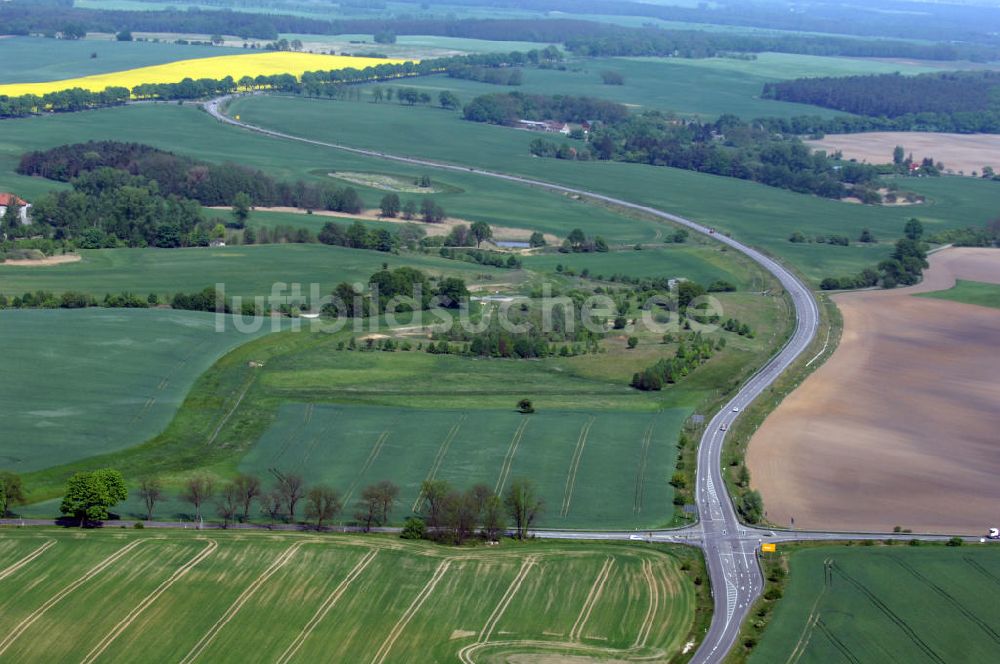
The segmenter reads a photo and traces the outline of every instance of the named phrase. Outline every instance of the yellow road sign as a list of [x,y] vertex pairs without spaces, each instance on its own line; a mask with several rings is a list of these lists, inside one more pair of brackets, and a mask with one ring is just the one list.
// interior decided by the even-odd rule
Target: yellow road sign
[[776,552],[776,544],[772,543],[761,543],[761,552]]

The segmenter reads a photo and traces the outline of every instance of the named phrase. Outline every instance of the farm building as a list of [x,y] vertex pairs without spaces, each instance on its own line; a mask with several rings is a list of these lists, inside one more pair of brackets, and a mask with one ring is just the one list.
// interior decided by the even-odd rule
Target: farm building
[[30,224],[28,213],[31,205],[22,199],[11,193],[0,193],[0,218],[6,215],[8,210],[11,206],[15,206],[18,210],[17,214],[21,224]]

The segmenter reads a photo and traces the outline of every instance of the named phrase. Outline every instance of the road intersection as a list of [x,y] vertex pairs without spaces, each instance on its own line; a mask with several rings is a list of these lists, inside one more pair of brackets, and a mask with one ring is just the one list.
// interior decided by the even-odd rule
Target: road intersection
[[208,101],[203,107],[221,122],[263,135],[391,161],[500,179],[560,193],[577,195],[639,212],[684,226],[724,244],[748,257],[775,277],[790,297],[796,313],[795,329],[788,341],[738,392],[708,423],[699,446],[695,498],[700,520],[698,524],[681,529],[648,531],[568,531],[536,530],[531,533],[539,538],[594,540],[638,540],[699,546],[704,552],[713,593],[714,609],[712,622],[690,662],[697,664],[714,664],[723,661],[737,640],[746,615],[762,592],[764,583],[757,556],[762,542],[873,540],[909,540],[915,538],[933,541],[948,540],[948,535],[927,535],[871,533],[807,532],[762,529],[742,525],[726,488],[721,460],[726,433],[742,412],[773,384],[810,346],[818,331],[820,320],[818,303],[811,289],[781,263],[757,250],[697,222],[647,206],[590,191],[505,173],[319,141],[263,128],[234,119],[225,114],[224,109],[231,96]]

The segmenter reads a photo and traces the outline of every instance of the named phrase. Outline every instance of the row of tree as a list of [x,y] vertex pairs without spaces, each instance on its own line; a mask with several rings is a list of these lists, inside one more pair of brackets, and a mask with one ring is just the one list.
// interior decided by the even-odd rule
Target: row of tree
[[409,539],[425,538],[461,545],[478,531],[486,541],[496,541],[507,530],[507,516],[513,521],[515,535],[522,539],[527,537],[530,528],[543,509],[543,502],[538,496],[533,483],[528,480],[515,478],[502,497],[486,485],[478,484],[465,491],[456,490],[445,480],[424,480],[418,498],[420,518],[408,518],[401,537]]
[[[340,516],[349,497],[326,484],[308,486],[301,474],[273,471],[276,481],[268,489],[258,476],[242,473],[227,482],[219,483],[213,476],[201,473],[189,476],[180,487],[179,498],[191,506],[193,519],[200,523],[206,515],[206,508],[213,508],[225,527],[235,523],[247,523],[258,514],[267,519],[272,526],[277,522],[300,523],[299,506],[304,503],[301,518],[319,530]],[[502,498],[485,485],[477,485],[464,492],[454,490],[448,482],[441,480],[424,480],[417,501],[420,518],[408,518],[402,536],[406,538],[428,538],[462,545],[481,525],[481,535],[489,541],[496,541],[507,530],[507,516],[514,522],[516,537],[527,538],[530,527],[544,508],[532,481],[515,478]],[[124,475],[113,467],[76,473],[68,479],[60,510],[62,514],[78,521],[81,527],[108,520],[116,506],[129,498]],[[394,482],[384,480],[362,488],[354,505],[353,521],[368,530],[391,523],[392,513],[399,501],[400,489]],[[144,505],[146,521],[152,521],[157,507],[168,498],[166,488],[160,477],[148,476],[138,480],[137,494]],[[0,517],[7,516],[10,507],[25,503],[26,498],[21,477],[3,471],[0,475]]]
[[822,280],[820,287],[824,290],[867,288],[878,286],[885,288],[917,284],[922,276],[922,271],[928,267],[927,256],[927,244],[923,242],[924,230],[923,224],[917,218],[911,218],[904,227],[904,237],[897,241],[890,257],[880,262],[877,266],[866,268],[856,275],[843,277],[829,277]]
[[540,138],[530,144],[529,149],[535,156],[575,159],[615,160],[671,167],[749,180],[802,193],[810,193],[829,198],[840,198],[868,191],[880,174],[875,166],[827,158],[825,153],[813,151],[796,137],[776,133],[757,122],[747,122],[727,114],[714,122],[704,123],[685,121],[655,111],[631,116],[621,121],[596,125],[591,131],[588,142],[577,148]]

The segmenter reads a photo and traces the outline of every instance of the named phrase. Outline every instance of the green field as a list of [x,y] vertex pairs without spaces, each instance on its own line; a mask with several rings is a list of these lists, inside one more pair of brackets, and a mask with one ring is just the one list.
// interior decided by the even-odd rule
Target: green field
[[920,294],[921,297],[926,297],[995,308],[1000,308],[1000,284],[961,280],[957,280],[956,285],[947,290]]
[[[338,171],[389,173],[412,180],[430,170],[337,152],[317,146],[279,141],[222,125],[190,105],[153,104],[3,121],[7,131],[0,138],[0,191],[13,191],[27,199],[66,184],[17,175],[14,171],[23,152],[87,140],[114,140],[142,142],[179,153],[214,162],[231,162],[262,169],[277,179],[331,181],[327,173]],[[481,220],[494,225],[541,230],[563,236],[575,227],[625,242],[651,241],[663,224],[626,218],[609,210],[512,183],[488,180],[469,173],[429,173],[450,192],[433,196],[450,216],[470,220]],[[385,191],[355,186],[368,206],[376,208]],[[369,105],[348,105],[354,111],[367,111]]]
[[0,469],[27,472],[137,445],[160,432],[171,421],[192,384],[220,355],[260,334],[245,335],[232,330],[216,333],[214,314],[167,310],[88,309],[84,310],[0,310],[0,341],[5,355],[3,379],[0,383],[0,401],[4,406],[4,434],[0,439]]
[[197,47],[163,43],[120,42],[110,38],[105,40],[60,40],[31,37],[9,37],[0,40],[0,83],[41,82],[86,76],[166,63],[179,60],[233,54],[234,50],[216,47]]
[[[523,476],[534,480],[548,505],[539,522],[552,526],[649,527],[671,524],[673,489],[667,484],[675,468],[678,432],[688,415],[733,387],[781,343],[789,314],[784,299],[741,293],[718,294],[726,315],[748,322],[758,334],[753,340],[727,332],[727,347],[683,381],[660,392],[638,392],[627,386],[632,374],[669,353],[676,345],[662,343],[658,335],[643,334],[636,350],[626,350],[624,336],[606,341],[606,353],[536,360],[487,360],[419,351],[365,352],[337,348],[349,337],[361,338],[373,329],[360,319],[341,332],[284,332],[246,343],[225,356],[197,380],[176,416],[162,432],[141,445],[25,474],[33,505],[18,510],[26,516],[52,517],[67,475],[84,468],[111,466],[121,469],[130,481],[151,473],[165,478],[171,498],[156,509],[161,519],[190,515],[191,507],[175,499],[183,480],[198,469],[212,473],[222,482],[238,471],[250,471],[270,482],[270,468],[303,470],[311,482],[327,482],[344,491],[387,478],[402,485],[405,499],[390,517],[397,524],[411,513],[417,485],[437,467],[442,477],[464,487],[479,481],[495,486]],[[519,398],[531,398],[539,412],[527,419],[512,411]],[[415,345],[428,340],[425,334],[405,329],[392,334]],[[119,509],[126,516],[143,513],[136,496]],[[444,444],[462,414],[466,415],[451,442]]]
[[599,659],[672,658],[702,629],[707,586],[696,586],[692,579],[704,570],[694,549],[593,543],[504,543],[498,548],[447,548],[385,537],[165,531],[146,534],[113,530],[82,532],[31,529],[4,531],[0,547],[6,565],[0,571],[0,657],[19,662],[135,661],[138,653],[146,661],[219,662],[409,662],[510,661],[506,658],[583,655]]
[[319,284],[321,294],[327,294],[341,281],[367,283],[368,278],[388,262],[392,268],[405,264],[437,275],[446,274],[464,277],[474,283],[477,274],[487,270],[473,264],[418,254],[407,254],[404,259],[387,253],[316,244],[274,244],[212,248],[81,250],[82,259],[78,262],[46,267],[0,266],[0,291],[9,296],[40,289],[56,292],[75,290],[100,295],[125,291],[169,296],[179,291],[186,292],[200,291],[206,287],[224,284],[227,295],[270,295],[274,283],[300,283],[303,295],[309,296],[309,284]]
[[419,498],[420,483],[426,479],[447,480],[452,486],[469,488],[480,482],[501,493],[514,477],[532,479],[547,507],[539,522],[549,528],[643,528],[661,523],[674,495],[666,481],[673,472],[676,449],[676,432],[690,411],[682,408],[652,413],[553,410],[546,409],[527,417],[512,410],[427,410],[378,407],[289,404],[279,409],[276,421],[239,465],[239,470],[265,477],[270,468],[302,474],[308,484],[325,483],[340,488],[348,504],[357,499],[362,487],[390,477],[402,490],[395,517],[410,515]]
[[[595,191],[679,213],[730,233],[736,238],[781,257],[815,282],[827,276],[854,273],[887,257],[908,218],[918,216],[931,231],[986,223],[1000,204],[1000,189],[995,183],[969,178],[904,178],[899,187],[927,196],[928,204],[908,207],[864,206],[804,195],[751,182],[667,168],[615,162],[579,162],[532,158],[527,145],[538,135],[531,132],[467,122],[455,114],[432,108],[405,108],[395,104],[358,104],[272,97],[238,99],[231,109],[245,120],[298,135],[512,172]],[[882,241],[875,245],[794,244],[787,241],[792,232],[847,235],[855,239],[867,227]],[[628,241],[605,228],[599,231],[611,240]]]
[[[957,548],[939,546],[913,547],[824,547],[800,549],[789,556],[790,574],[783,599],[777,603],[770,624],[748,660],[753,663],[788,662],[808,663],[951,662],[995,661],[1000,655],[1000,639],[996,627],[1000,621],[1000,607],[994,598],[1000,582],[1000,551],[996,547],[968,546]],[[824,584],[824,561],[833,561],[832,583]]]
[[[528,94],[559,94],[598,97],[646,109],[711,119],[723,114],[734,114],[746,119],[808,115],[834,117],[845,113],[818,107],[759,98],[765,83],[798,77],[888,73],[899,71],[914,73],[933,70],[928,67],[855,59],[764,53],[757,60],[749,61],[724,58],[696,59],[672,58],[576,58],[569,60],[566,70],[529,69],[524,72],[524,84],[515,88],[504,88],[488,84],[439,76],[409,81],[404,86],[430,91],[435,97],[440,90],[451,89],[465,102],[478,95],[514,90]],[[618,71],[625,76],[625,86],[611,86],[602,84],[600,73],[606,70]]]
[[567,269],[572,269],[578,274],[586,268],[592,277],[619,275],[626,275],[634,277],[683,277],[707,285],[716,280],[726,280],[742,289],[749,286],[752,279],[750,272],[731,255],[719,249],[716,244],[672,244],[653,248],[648,246],[641,250],[627,249],[605,253],[575,254],[552,253],[528,255],[522,259],[525,269],[555,272],[560,265]]

